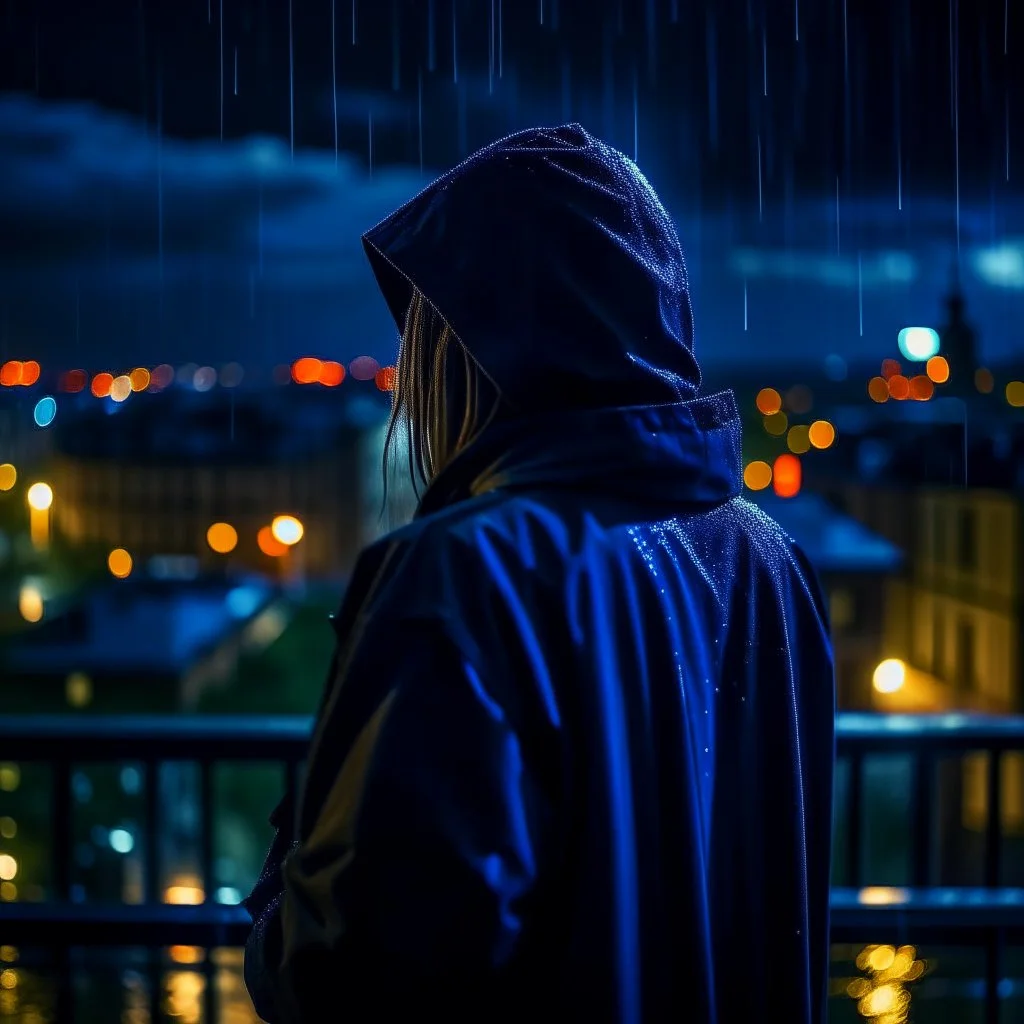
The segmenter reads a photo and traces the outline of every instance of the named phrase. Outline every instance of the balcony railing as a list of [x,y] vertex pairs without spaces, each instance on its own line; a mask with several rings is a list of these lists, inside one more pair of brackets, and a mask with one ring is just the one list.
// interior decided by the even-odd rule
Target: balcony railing
[[[0,902],[0,944],[52,951],[50,969],[56,979],[56,1018],[73,1020],[73,951],[98,947],[161,950],[168,947],[231,948],[243,944],[249,923],[243,908],[216,901],[214,767],[227,763],[270,762],[281,765],[280,786],[297,781],[311,723],[305,718],[237,716],[120,717],[29,716],[0,718],[0,763],[46,764],[50,785],[49,822],[50,881],[42,901]],[[1007,946],[1024,945],[1024,887],[1005,884],[1003,814],[1004,759],[1024,752],[1024,717],[986,717],[961,715],[907,716],[840,714],[838,724],[836,855],[832,924],[834,944],[877,942],[951,945],[980,951],[984,975],[971,983],[983,1001],[986,1024],[999,1021],[1001,999],[1011,988],[1003,973]],[[142,877],[138,903],[128,905],[76,902],[72,865],[74,773],[84,766],[115,763],[141,765]],[[969,755],[985,754],[983,802],[988,811],[979,839],[980,876],[975,885],[939,885],[935,854],[942,783],[940,764]],[[161,764],[183,762],[196,765],[200,885],[196,905],[169,905],[160,889],[159,835],[166,811],[159,784]],[[868,765],[877,758],[898,758],[906,780],[905,809],[899,821],[909,858],[897,877],[879,877],[866,858],[866,829],[872,797]],[[207,977],[202,998],[206,1023],[218,1020],[214,957],[206,956],[192,968]],[[155,956],[149,970],[150,1021],[159,1020],[160,966]]]

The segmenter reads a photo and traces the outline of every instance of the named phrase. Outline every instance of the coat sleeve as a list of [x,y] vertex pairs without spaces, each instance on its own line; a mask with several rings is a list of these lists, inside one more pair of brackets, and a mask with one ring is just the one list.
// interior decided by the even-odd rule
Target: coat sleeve
[[523,745],[503,702],[442,625],[408,622],[394,636],[386,657],[357,650],[341,686],[359,689],[363,672],[388,672],[388,695],[381,701],[339,765],[330,744],[313,744],[304,796],[310,796],[310,780],[327,778],[315,808],[303,808],[304,834],[285,861],[281,925],[282,955],[276,978],[277,1011],[281,1021],[321,1020],[324,1006],[340,1006],[348,1020],[383,1019],[414,1006],[416,1016],[451,1015],[453,994],[468,1004],[480,986],[490,990],[514,956],[538,870],[541,822],[547,818],[523,757]]

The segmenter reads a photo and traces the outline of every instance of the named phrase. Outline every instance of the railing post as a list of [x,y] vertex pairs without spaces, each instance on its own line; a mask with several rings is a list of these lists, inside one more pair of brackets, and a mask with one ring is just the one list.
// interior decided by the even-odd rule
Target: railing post
[[854,752],[849,755],[849,775],[846,846],[847,862],[847,873],[850,887],[860,888],[862,881],[862,838],[864,761],[862,753]]
[[160,774],[160,761],[152,760],[144,762],[144,809],[145,831],[143,877],[143,902],[148,903],[162,903],[160,891],[159,810],[160,796],[159,792]]
[[1001,775],[1002,751],[991,748],[988,752],[986,788],[987,808],[984,883],[986,887],[996,887],[1000,886],[1002,847],[1002,782]]
[[913,757],[912,767],[911,810],[912,831],[911,836],[911,885],[918,887],[930,886],[932,875],[933,852],[934,766],[932,757],[926,752]]

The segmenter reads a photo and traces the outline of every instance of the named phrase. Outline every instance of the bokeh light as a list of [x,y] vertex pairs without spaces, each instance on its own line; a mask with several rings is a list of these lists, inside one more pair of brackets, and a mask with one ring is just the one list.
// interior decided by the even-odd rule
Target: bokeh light
[[9,360],[0,367],[0,385],[8,387],[17,386],[21,381],[23,369],[21,362],[16,360]]
[[780,393],[773,388],[767,387],[760,390],[756,396],[755,403],[758,410],[763,416],[771,416],[779,412],[782,407],[782,399]]
[[906,679],[906,665],[899,659],[885,659],[875,668],[872,680],[875,690],[881,693],[894,693],[903,687]]
[[910,397],[910,386],[908,378],[902,374],[896,374],[888,378],[887,383],[890,397],[897,401],[901,401]]
[[868,393],[872,400],[880,404],[889,400],[889,391],[888,384],[885,378],[881,376],[872,377],[868,384]]
[[829,421],[823,420],[816,420],[810,426],[808,430],[809,443],[815,448],[821,450],[828,449],[835,442],[836,432],[834,427]]
[[919,374],[910,379],[909,384],[909,396],[912,400],[921,401],[928,401],[934,396],[934,385],[930,379],[925,375]]
[[787,414],[781,411],[771,415],[764,417],[763,423],[765,431],[773,436],[781,437],[787,432],[789,420]]
[[38,381],[41,374],[41,368],[39,363],[34,360],[29,360],[22,363],[21,374],[19,385],[28,387],[34,384]]
[[146,367],[137,367],[128,375],[132,391],[137,392],[145,391],[149,386],[151,379],[151,373]]
[[310,384],[318,382],[323,368],[322,360],[312,357],[302,357],[293,363],[291,369],[291,377],[297,384]]
[[57,410],[56,400],[50,396],[46,396],[38,400],[33,411],[33,418],[36,425],[42,428],[50,426],[54,420]]
[[1013,407],[1018,408],[1024,407],[1024,382],[1016,380],[1014,380],[1007,383],[1005,390],[1005,397],[1008,404]]
[[749,463],[744,470],[744,485],[752,491],[759,491],[768,487],[772,479],[772,470],[770,465],[762,460],[756,460]]
[[18,599],[18,609],[21,616],[27,623],[38,623],[44,616],[44,603],[42,595],[38,588],[32,585],[27,584],[20,587]]
[[219,382],[222,387],[230,389],[240,386],[244,377],[244,368],[237,362],[230,362],[221,367],[219,375]]
[[898,347],[905,358],[911,361],[924,362],[939,352],[940,342],[938,333],[930,327],[905,327],[898,333]]
[[275,540],[286,546],[291,546],[298,543],[302,539],[304,532],[304,527],[298,519],[290,515],[281,515],[274,518],[271,524],[271,531]]
[[775,495],[784,498],[793,498],[799,493],[802,482],[802,468],[800,460],[796,455],[786,453],[777,457],[773,467],[773,484]]
[[204,393],[209,391],[216,385],[218,377],[216,370],[211,366],[203,366],[196,369],[192,378],[192,386],[197,392]]
[[901,364],[897,360],[890,358],[882,360],[881,369],[881,376],[887,380],[894,376],[902,373]]
[[386,392],[394,391],[396,379],[396,367],[392,366],[387,366],[379,369],[375,376],[375,384],[379,391]]
[[114,379],[112,374],[105,372],[101,372],[94,375],[90,387],[91,393],[98,398],[104,398],[109,396],[112,383]]
[[813,406],[813,393],[807,386],[799,384],[792,387],[786,392],[784,400],[786,406],[791,412],[802,415],[810,411]]
[[0,464],[0,492],[8,491],[14,488],[17,481],[17,471],[14,465],[10,463]]
[[257,538],[257,543],[261,552],[270,557],[280,557],[287,553],[288,547],[276,539],[273,534],[271,527],[268,525],[263,527],[258,531]]
[[787,446],[789,450],[796,454],[804,454],[810,449],[809,428],[807,425],[799,424],[790,428],[787,434]]
[[354,358],[349,365],[349,372],[353,378],[358,381],[365,381],[374,380],[380,367],[378,361],[369,356],[364,355]]
[[238,535],[236,530],[231,524],[224,522],[218,522],[211,525],[207,531],[206,539],[209,546],[213,551],[222,554],[230,553],[238,544]]
[[995,383],[993,374],[988,368],[978,368],[975,372],[975,385],[977,392],[984,394],[990,394],[994,389]]
[[108,569],[115,578],[122,579],[126,578],[131,574],[133,566],[133,561],[132,557],[128,551],[122,548],[116,548],[109,553],[107,561]]
[[74,394],[82,392],[88,384],[88,376],[84,370],[80,369],[73,369],[62,375],[59,386],[60,390],[70,394]]
[[38,511],[47,511],[52,505],[54,496],[51,486],[44,482],[38,482],[31,485],[28,490],[26,496],[27,501],[31,509]]
[[937,384],[941,384],[945,383],[949,380],[950,372],[949,365],[946,359],[940,355],[936,355],[928,360],[926,366],[926,373],[930,380]]
[[343,381],[345,376],[345,370],[341,363],[334,361],[324,361],[321,365],[320,372],[318,380],[321,385],[329,387],[339,386]]
[[129,375],[120,375],[112,380],[109,391],[109,397],[115,402],[119,403],[123,402],[129,397],[132,392],[132,387]]
[[164,363],[157,366],[151,371],[149,391],[159,391],[164,389],[171,385],[175,378],[175,372],[173,367],[169,364]]

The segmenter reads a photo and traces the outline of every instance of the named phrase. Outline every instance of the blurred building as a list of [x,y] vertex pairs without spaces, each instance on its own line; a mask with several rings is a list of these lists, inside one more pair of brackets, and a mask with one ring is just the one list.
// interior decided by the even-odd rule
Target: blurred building
[[871,679],[874,670],[884,655],[886,631],[884,602],[880,598],[889,582],[902,567],[903,554],[896,546],[832,506],[819,495],[806,492],[795,498],[786,500],[758,496],[758,502],[802,548],[818,574],[828,601],[835,655],[838,702],[843,709],[866,708],[871,706]]
[[[289,386],[263,390],[201,393],[176,387],[159,394],[134,395],[122,405],[92,400],[57,427],[52,465],[53,511],[55,531],[70,544],[124,548],[135,558],[163,555],[194,555],[206,566],[223,565],[314,576],[338,576],[348,571],[375,522],[367,510],[381,495],[372,473],[379,475],[380,427],[387,408],[380,395],[352,396],[339,391]],[[276,516],[294,516],[302,525],[302,540],[286,553],[267,529]],[[224,524],[215,535],[209,533],[212,524]]]
[[72,709],[122,713],[131,711],[150,712],[194,709],[205,691],[231,681],[241,655],[266,645],[280,634],[287,622],[285,606],[277,600],[277,590],[261,577],[155,578],[141,574],[91,590],[5,646],[2,653],[6,710],[53,711]]

